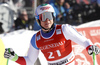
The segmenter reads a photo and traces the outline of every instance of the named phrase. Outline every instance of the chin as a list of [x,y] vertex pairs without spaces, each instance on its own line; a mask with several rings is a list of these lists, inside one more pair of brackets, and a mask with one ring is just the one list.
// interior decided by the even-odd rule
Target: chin
[[48,29],[50,28],[52,28],[48,26],[44,27]]
[[45,27],[46,29],[50,29],[50,27]]
[[50,29],[48,28],[47,28],[45,29]]

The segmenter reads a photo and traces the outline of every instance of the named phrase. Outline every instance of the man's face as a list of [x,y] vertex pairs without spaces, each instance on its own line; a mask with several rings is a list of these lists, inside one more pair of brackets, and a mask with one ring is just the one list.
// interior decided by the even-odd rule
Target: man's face
[[46,29],[50,29],[53,23],[53,17],[52,12],[45,12],[41,14],[40,13],[39,18],[41,26],[45,28]]
[[25,14],[24,11],[21,15],[21,18],[26,21],[28,20],[28,16],[26,12]]
[[46,29],[50,29],[53,24],[53,20],[54,19],[50,20],[48,18],[44,21],[42,21],[40,22],[42,27],[44,27]]

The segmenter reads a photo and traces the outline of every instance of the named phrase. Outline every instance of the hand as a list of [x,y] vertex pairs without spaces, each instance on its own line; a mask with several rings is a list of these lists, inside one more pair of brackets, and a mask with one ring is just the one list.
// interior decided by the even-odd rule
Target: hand
[[4,57],[13,61],[16,61],[18,58],[17,53],[16,55],[12,48],[8,48],[6,49],[5,50]]
[[99,47],[95,46],[97,45],[93,45],[89,47],[88,52],[89,55],[92,55],[93,53],[93,51],[96,55],[100,53],[100,51]]

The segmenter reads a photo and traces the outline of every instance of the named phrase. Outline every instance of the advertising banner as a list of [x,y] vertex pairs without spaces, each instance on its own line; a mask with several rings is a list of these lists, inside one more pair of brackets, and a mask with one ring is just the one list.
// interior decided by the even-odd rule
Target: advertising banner
[[[85,48],[73,42],[72,45],[73,43],[73,49],[75,55],[76,55],[75,59],[76,57],[75,62],[76,60],[75,65],[93,65],[93,63],[92,56],[88,55],[88,51],[87,53],[86,49],[83,49]],[[100,49],[100,27],[87,27],[83,28],[76,28],[77,31],[81,34],[85,36],[92,41],[94,45],[97,45]],[[96,56],[96,65],[100,65],[100,54],[99,54],[97,55]]]

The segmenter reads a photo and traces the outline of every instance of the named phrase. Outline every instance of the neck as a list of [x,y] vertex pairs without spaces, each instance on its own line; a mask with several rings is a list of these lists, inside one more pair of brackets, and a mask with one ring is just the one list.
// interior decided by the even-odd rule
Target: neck
[[43,32],[46,33],[50,32],[52,30],[47,29],[49,30],[46,30],[42,29]]
[[46,33],[50,32],[54,27],[54,23],[51,27],[52,28],[47,29],[43,28],[42,29],[43,32]]

